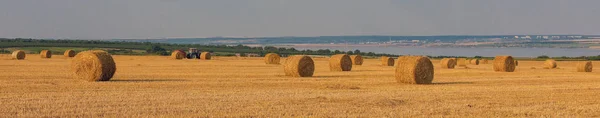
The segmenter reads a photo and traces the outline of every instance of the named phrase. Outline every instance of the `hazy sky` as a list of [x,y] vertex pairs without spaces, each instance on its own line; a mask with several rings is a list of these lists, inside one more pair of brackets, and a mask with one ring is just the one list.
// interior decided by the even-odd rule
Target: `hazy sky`
[[83,38],[87,39],[110,38],[161,38],[192,37],[236,36],[310,36],[333,35],[477,35],[520,34],[600,34],[600,0],[0,0],[0,37],[55,38]]

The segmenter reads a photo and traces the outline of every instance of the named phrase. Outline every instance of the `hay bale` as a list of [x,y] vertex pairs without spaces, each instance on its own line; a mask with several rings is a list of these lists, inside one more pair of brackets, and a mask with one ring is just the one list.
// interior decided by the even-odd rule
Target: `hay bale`
[[309,77],[313,76],[315,68],[314,61],[310,57],[302,55],[294,55],[296,56],[291,56],[286,58],[284,62],[284,72],[286,76],[299,77]]
[[210,52],[202,52],[200,56],[200,59],[203,60],[211,60],[211,56]]
[[447,69],[451,69],[455,68],[456,64],[456,60],[451,58],[444,58],[439,62],[441,63],[441,67]]
[[105,51],[99,50],[92,50],[90,51],[86,51],[78,53],[73,59],[71,63],[71,68],[74,72],[74,77],[80,79],[90,81],[109,81],[113,76],[116,70],[116,65],[111,55]]
[[72,50],[67,50],[64,52],[64,56],[67,57],[74,57],[76,54],[76,52]]
[[471,59],[467,59],[465,60],[466,64],[471,64]]
[[467,59],[463,58],[458,58],[456,64],[457,62],[457,66],[466,66],[467,63]]
[[41,58],[51,58],[52,56],[52,55],[51,51],[47,50],[43,50],[40,52]]
[[515,60],[514,61],[515,66],[518,66],[518,62],[519,61]]
[[362,56],[358,55],[352,55],[350,56],[352,64],[355,65],[362,65],[363,64],[363,60]]
[[352,67],[352,62],[351,57],[345,54],[336,54],[338,55],[333,55],[329,60],[330,71],[351,71]]
[[173,59],[177,59],[178,60],[182,59],[186,57],[186,55],[180,51],[175,50],[175,52],[174,50],[171,54],[171,58]]
[[514,72],[515,68],[514,60],[513,60],[512,56],[496,56],[493,63],[493,67],[494,71],[499,72]]
[[477,65],[479,65],[480,61],[479,63],[479,59],[471,59],[470,62],[470,64]]
[[11,57],[13,58],[11,59],[21,60],[25,59],[26,55],[24,51],[20,50],[15,50],[17,51],[13,51]]
[[577,72],[592,72],[593,66],[591,61],[581,61],[583,62],[579,62],[576,64]]
[[429,58],[421,56],[402,56],[398,58],[395,73],[395,77],[397,81],[397,82],[401,83],[418,84],[430,84],[434,78],[434,70],[433,65]]
[[548,69],[552,69],[557,68],[557,66],[556,61],[552,59],[549,59],[545,61],[544,66],[544,67]]
[[264,60],[266,64],[280,64],[280,56],[278,54],[274,53],[269,53],[265,55]]
[[488,64],[489,63],[487,59],[481,59],[479,62],[479,64]]
[[392,58],[386,56],[382,56],[381,59],[383,67],[384,66],[394,66],[395,64],[395,60]]

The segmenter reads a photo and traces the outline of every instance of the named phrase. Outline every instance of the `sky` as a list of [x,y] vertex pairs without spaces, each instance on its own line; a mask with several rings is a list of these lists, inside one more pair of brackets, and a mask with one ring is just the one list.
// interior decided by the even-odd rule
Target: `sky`
[[68,38],[72,39],[159,38],[185,38],[227,36],[231,37],[310,36],[365,35],[517,35],[573,34],[596,35],[600,34],[600,0],[0,0],[0,37],[11,38]]

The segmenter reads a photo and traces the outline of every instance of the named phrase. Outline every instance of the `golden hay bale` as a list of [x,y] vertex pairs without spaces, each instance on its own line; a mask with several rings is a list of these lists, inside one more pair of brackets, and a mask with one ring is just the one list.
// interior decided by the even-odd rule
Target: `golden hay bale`
[[457,62],[457,66],[466,66],[467,63],[467,59],[463,58],[458,58],[456,64]]
[[64,52],[64,56],[67,57],[74,57],[76,54],[76,52],[72,50],[67,50]]
[[334,55],[329,59],[330,71],[351,71],[352,67],[352,62],[351,57],[345,54],[336,54],[338,55]]
[[481,59],[479,62],[479,64],[488,64],[489,63],[487,59]]
[[315,68],[314,62],[313,59],[307,56],[301,55],[297,55],[293,56],[287,57],[284,63],[284,72],[286,76],[301,77],[309,77],[313,76]]
[[441,67],[447,69],[453,69],[456,65],[456,60],[451,58],[444,58],[440,61],[441,63]]
[[280,56],[278,54],[274,53],[269,53],[265,55],[264,60],[266,64],[280,64]]
[[544,67],[549,69],[553,69],[557,67],[556,61],[552,59],[549,59],[545,61],[544,66]]
[[480,62],[479,59],[471,59],[470,62],[470,64],[477,65],[479,65]]
[[422,56],[402,56],[398,58],[395,73],[395,77],[397,81],[397,82],[401,83],[418,84],[430,84],[434,78],[434,70],[433,65],[429,58]]
[[111,55],[105,51],[99,50],[92,50],[90,51],[86,51],[78,53],[73,59],[71,63],[71,68],[74,72],[75,77],[79,79],[90,81],[109,81],[113,76],[116,70],[116,65]]
[[381,59],[383,67],[384,66],[394,66],[395,64],[395,60],[392,58],[386,56],[382,56]]
[[514,61],[515,66],[518,66],[518,62],[519,61],[515,60]]
[[26,55],[24,51],[20,50],[15,50],[17,51],[13,51],[11,56],[13,60],[14,59],[21,60],[25,59]]
[[363,64],[363,60],[362,56],[358,55],[352,55],[350,56],[352,64],[355,65],[362,65]]
[[42,50],[40,54],[41,56],[41,58],[51,58],[52,56],[52,55],[51,51],[47,50]]
[[581,61],[583,62],[579,62],[576,64],[577,70],[577,72],[592,72],[593,66],[591,61]]
[[514,72],[515,68],[514,60],[513,60],[512,56],[496,56],[493,63],[493,67],[494,71],[499,72]]
[[205,60],[211,60],[211,56],[210,52],[202,52],[200,56],[200,59]]
[[181,59],[185,58],[187,56],[185,54],[180,51],[176,51],[178,50],[174,51],[173,51],[171,55],[171,58],[180,60]]

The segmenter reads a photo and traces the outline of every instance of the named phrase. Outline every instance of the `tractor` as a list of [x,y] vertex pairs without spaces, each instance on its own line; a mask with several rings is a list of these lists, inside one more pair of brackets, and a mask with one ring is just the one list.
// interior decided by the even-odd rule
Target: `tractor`
[[189,50],[187,54],[186,53],[186,58],[189,59],[200,59],[200,52],[197,52],[199,51],[195,48],[189,48]]

